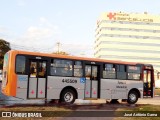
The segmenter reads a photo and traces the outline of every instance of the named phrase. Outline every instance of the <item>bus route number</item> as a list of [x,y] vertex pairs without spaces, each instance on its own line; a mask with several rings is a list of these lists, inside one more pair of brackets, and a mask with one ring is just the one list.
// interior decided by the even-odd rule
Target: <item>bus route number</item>
[[77,83],[77,80],[71,79],[62,79],[62,82],[65,83]]

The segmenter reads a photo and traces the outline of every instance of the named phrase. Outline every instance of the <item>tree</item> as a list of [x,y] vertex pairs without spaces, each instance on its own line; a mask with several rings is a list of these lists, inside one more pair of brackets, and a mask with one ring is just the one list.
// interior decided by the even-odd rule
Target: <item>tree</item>
[[2,39],[0,39],[0,69],[4,68],[3,67],[3,64],[4,54],[7,52],[11,49],[10,47],[10,43]]

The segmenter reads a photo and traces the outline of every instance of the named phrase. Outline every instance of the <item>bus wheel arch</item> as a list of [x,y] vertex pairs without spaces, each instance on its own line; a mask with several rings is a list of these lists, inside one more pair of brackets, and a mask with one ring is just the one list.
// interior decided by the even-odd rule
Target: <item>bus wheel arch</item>
[[128,94],[128,97],[127,102],[130,104],[135,104],[138,100],[139,97],[140,99],[140,93],[138,89],[134,88],[130,90]]
[[[68,87],[63,88],[60,94],[60,102],[63,103],[74,103],[75,99],[79,98],[78,97],[78,94],[76,89],[75,88],[71,86],[66,86]],[[72,100],[70,101],[69,99],[68,102],[66,101],[65,96],[69,96]]]

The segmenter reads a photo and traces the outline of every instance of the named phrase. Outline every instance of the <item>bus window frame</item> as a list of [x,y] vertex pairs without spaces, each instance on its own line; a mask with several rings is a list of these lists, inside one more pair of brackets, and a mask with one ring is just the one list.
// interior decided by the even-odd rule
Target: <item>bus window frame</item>
[[[127,64],[123,64],[111,63],[103,63],[102,62],[103,66],[102,70],[103,69],[102,71],[104,71],[104,65],[107,64],[111,64],[115,65],[115,78],[105,78],[104,79],[103,74],[102,72],[102,77],[103,79],[116,80],[128,80],[128,77],[127,72],[128,74],[127,69]],[[120,65],[124,65],[125,69],[126,77],[126,79],[119,79],[117,75],[118,70],[117,72],[118,65],[119,67]]]
[[[73,62],[73,77],[82,78],[84,76],[84,72],[83,61],[81,60],[72,60]],[[75,69],[81,69],[82,71],[81,75],[82,74],[83,75],[79,76],[75,76]],[[74,65],[75,67],[75,62],[81,62],[81,67],[83,68],[75,68]]]
[[[119,80],[128,80],[127,73],[128,73],[127,70],[127,65],[125,64],[116,64],[116,79]],[[120,70],[122,69],[120,69],[122,65],[123,67],[124,65],[124,71],[122,71],[122,72],[126,74],[125,79],[122,79],[118,78],[118,72],[122,73],[121,72]],[[118,65],[119,66],[119,72],[118,70]]]
[[[117,70],[116,65],[118,64],[111,63],[101,63],[103,64],[102,67],[102,78],[105,79],[111,79],[112,80],[117,79],[117,72],[116,68]],[[105,65],[107,64],[112,64],[115,68],[115,78],[108,78],[106,77],[107,78],[103,77],[103,72],[105,68]],[[105,71],[107,71],[106,69]]]
[[[27,55],[19,54],[17,54],[15,58],[15,73],[18,75],[27,75]],[[18,56],[22,56],[25,57],[25,64],[24,67],[25,65],[24,73],[21,73],[17,72],[17,58]]]
[[[56,58],[52,57],[54,58],[50,57],[50,61],[49,65],[50,63],[49,68],[49,75],[52,76],[66,77],[75,77],[73,76],[74,72],[73,74],[74,69],[73,71],[74,68],[73,67],[74,60],[70,59],[58,58]],[[61,75],[55,75],[51,74],[51,69],[52,65],[51,67],[52,61],[53,63],[55,59],[58,60],[67,60],[72,62],[72,66],[71,64],[72,68],[72,75],[71,76]],[[66,68],[64,67],[58,67],[61,68]]]
[[[105,79],[116,80],[114,79],[119,80],[128,80],[141,81],[142,79],[141,78],[142,70],[141,66],[137,65],[125,64],[119,64],[115,63],[117,64],[113,63],[101,63],[103,64],[102,73],[104,70],[104,65],[107,64],[111,64],[115,65],[115,76],[117,77],[113,78],[107,78],[103,77],[103,72],[102,75],[102,79]],[[132,73],[130,72],[128,72],[128,66],[135,66],[140,68],[140,74],[139,72],[140,78],[138,79],[129,79],[128,77],[128,73]],[[118,73],[117,68],[119,67],[116,67],[121,65],[124,65],[126,74],[126,79],[119,79],[117,76],[117,71]]]
[[[133,65],[127,65],[127,69],[126,67],[127,71],[127,80],[128,80],[141,81],[141,75],[142,73],[143,75],[141,68],[141,66]],[[128,67],[130,66],[139,67],[140,71],[139,69],[139,73],[132,72],[128,72]],[[138,74],[140,75],[139,78],[140,79],[129,79],[128,75],[129,73],[133,73]]]

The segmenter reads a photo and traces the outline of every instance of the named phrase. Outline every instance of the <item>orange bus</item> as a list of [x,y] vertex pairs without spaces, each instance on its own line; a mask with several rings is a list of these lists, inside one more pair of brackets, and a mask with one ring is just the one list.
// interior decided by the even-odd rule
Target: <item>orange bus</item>
[[62,102],[69,103],[73,103],[77,99],[112,99],[110,100],[126,99],[129,104],[133,104],[137,102],[138,98],[149,97],[154,97],[154,87],[155,89],[154,80],[154,70],[152,65],[150,64],[137,63],[133,62],[116,61],[100,59],[70,56],[51,54],[31,52],[11,50],[5,54],[4,59],[3,71],[2,80],[2,90],[3,94],[23,99],[57,99]]

